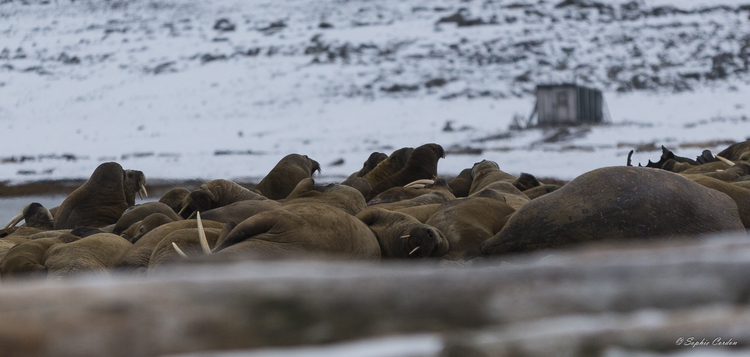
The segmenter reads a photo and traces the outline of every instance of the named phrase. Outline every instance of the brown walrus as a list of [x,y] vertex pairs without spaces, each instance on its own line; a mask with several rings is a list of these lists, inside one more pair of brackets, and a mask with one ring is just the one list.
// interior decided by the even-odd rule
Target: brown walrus
[[529,202],[512,215],[502,230],[482,244],[482,254],[506,254],[548,249],[579,243],[607,239],[644,239],[663,238],[667,239],[715,232],[744,230],[736,204],[729,196],[716,190],[704,187],[680,175],[659,169],[640,167],[607,167],[585,173],[559,189]]
[[320,166],[318,162],[305,155],[294,154],[290,154],[281,159],[277,164],[259,184],[254,188],[259,191],[266,197],[270,199],[277,200],[283,199],[287,197],[301,180],[311,177],[315,171],[320,172]]
[[371,191],[365,199],[369,201],[379,194],[393,187],[404,186],[412,182],[422,179],[434,179],[437,175],[437,170],[438,160],[445,157],[444,149],[438,144],[431,143],[420,146],[413,151],[406,162],[403,168],[396,173],[372,187]]
[[54,219],[51,213],[39,203],[33,202],[23,207],[20,213],[13,217],[3,228],[6,229],[15,226],[22,221],[25,221],[25,226],[42,230],[53,230]]
[[48,272],[48,279],[57,279],[82,273],[93,274],[103,274],[108,275],[123,253],[133,245],[120,236],[109,233],[99,233],[68,243],[56,244],[50,247],[45,254],[44,265]]
[[362,177],[369,183],[371,188],[374,187],[381,182],[400,171],[404,166],[412,153],[414,149],[409,147],[405,147],[395,151],[385,159],[378,163],[378,165]]
[[459,198],[462,197],[468,197],[471,187],[472,181],[472,177],[471,175],[472,169],[468,168],[461,171],[458,176],[457,176],[448,182],[448,185],[452,191],[455,197]]
[[310,178],[306,178],[300,182],[281,205],[308,203],[324,203],[340,209],[352,215],[355,215],[367,207],[363,197],[360,192],[353,188],[345,185],[330,185],[324,188],[320,191],[314,190],[314,181]]
[[20,243],[9,250],[2,260],[2,266],[0,273],[5,281],[10,278],[25,278],[29,277],[44,278],[48,275],[45,266],[45,255],[48,249],[55,244],[72,242],[78,240],[79,238],[68,233],[63,233],[56,237],[30,239]]
[[449,247],[448,241],[442,232],[434,227],[420,222],[415,218],[403,213],[374,208],[359,213],[357,217],[369,227],[375,235],[379,243],[383,257],[402,258],[414,258],[441,257],[448,251]]
[[140,205],[134,206],[126,210],[118,220],[113,228],[112,233],[120,235],[124,231],[137,222],[141,221],[150,215],[156,213],[160,213],[170,217],[172,221],[183,219],[172,210],[172,208],[165,204],[160,202],[148,202]]
[[[176,230],[190,228],[197,228],[197,221],[193,219],[172,222],[158,226],[144,235],[138,240],[121,256],[116,265],[119,268],[130,270],[136,274],[141,274],[145,272],[154,249],[162,239],[170,233]],[[225,224],[204,219],[202,222],[206,229],[213,228],[222,229]]]
[[216,208],[221,207],[237,202],[248,200],[263,200],[268,199],[257,191],[248,189],[232,181],[222,179],[218,179],[204,183],[197,189],[192,191],[184,198],[182,203],[183,207],[179,213],[183,218],[191,217],[196,211],[203,212]]
[[[126,186],[130,187],[131,183],[125,180],[125,172],[119,164],[114,162],[108,162],[100,165],[86,182],[70,194],[59,207],[54,218],[54,229],[71,229],[80,226],[94,227],[99,228],[116,223],[126,209],[132,205],[128,203],[135,200],[135,192],[126,191]],[[137,180],[139,175],[135,175]]]
[[504,225],[508,216],[514,213],[515,209],[505,202],[505,197],[492,189],[486,189],[466,198],[461,198],[444,203],[425,223],[433,226],[442,232],[448,241],[450,249],[443,258],[451,260],[470,260],[481,256],[481,246],[482,242],[494,236]]
[[220,254],[241,254],[254,257],[272,256],[277,257],[304,254],[312,255],[323,254],[349,259],[380,259],[381,253],[377,239],[367,226],[353,216],[339,209],[323,203],[287,204],[275,210],[259,213],[238,224],[214,250]]
[[404,186],[393,187],[379,194],[371,199],[367,204],[372,205],[395,202],[410,199],[433,192],[442,192],[451,199],[455,198],[445,179],[438,177],[434,179],[417,180]]

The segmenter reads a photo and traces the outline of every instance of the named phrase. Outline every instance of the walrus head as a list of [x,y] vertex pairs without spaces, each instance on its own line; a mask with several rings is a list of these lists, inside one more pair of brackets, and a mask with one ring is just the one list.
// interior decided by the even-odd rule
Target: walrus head
[[15,226],[22,221],[26,221],[26,226],[45,230],[49,230],[53,229],[53,217],[48,210],[39,203],[35,202],[27,205],[2,228],[5,229]]
[[149,197],[145,187],[146,181],[144,173],[140,171],[136,170],[123,170],[123,187],[125,195],[126,201],[130,207],[135,204],[135,198],[136,192],[143,201],[144,197]]
[[310,169],[310,176],[312,176],[316,170],[319,174],[322,172],[321,169],[320,164],[316,161],[312,159],[310,159],[307,155],[303,155],[304,159],[308,160],[311,168]]
[[482,160],[481,162],[475,163],[471,170],[471,176],[470,176],[472,180],[477,176],[480,171],[491,169],[489,170],[495,169],[499,170],[499,166],[496,162],[488,160]]
[[447,238],[437,229],[433,227],[425,225],[420,225],[410,230],[408,234],[401,237],[403,241],[402,251],[396,256],[402,256],[408,258],[424,258],[432,256],[442,256],[447,252],[448,248]]

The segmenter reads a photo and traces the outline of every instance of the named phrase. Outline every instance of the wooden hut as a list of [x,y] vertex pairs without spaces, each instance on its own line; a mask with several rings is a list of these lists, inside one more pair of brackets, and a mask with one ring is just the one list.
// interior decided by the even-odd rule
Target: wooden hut
[[573,84],[558,84],[554,85],[536,85],[536,104],[528,123],[532,125],[535,114],[537,118],[536,124],[540,126],[551,126],[601,123],[607,121],[609,114],[605,107],[603,95],[600,90]]

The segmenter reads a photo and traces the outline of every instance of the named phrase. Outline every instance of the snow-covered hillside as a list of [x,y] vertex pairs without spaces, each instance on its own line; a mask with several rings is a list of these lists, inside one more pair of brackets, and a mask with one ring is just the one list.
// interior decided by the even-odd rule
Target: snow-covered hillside
[[[705,148],[716,150],[750,137],[750,1],[713,0],[652,0],[630,1],[431,0],[145,1],[0,1],[0,181],[17,181],[87,177],[100,162],[117,161],[127,168],[143,170],[148,178],[258,180],[286,153],[304,153],[321,163],[323,175],[332,181],[358,170],[372,151],[390,152],[401,147],[437,142],[450,152],[438,165],[441,174],[452,175],[482,159],[496,160],[504,171],[568,179],[597,167],[624,164],[627,151],[637,148],[636,162],[659,158],[662,143],[684,157],[697,155]],[[528,117],[534,105],[535,84],[575,82],[604,89],[612,124],[551,130],[510,130],[514,117]]]

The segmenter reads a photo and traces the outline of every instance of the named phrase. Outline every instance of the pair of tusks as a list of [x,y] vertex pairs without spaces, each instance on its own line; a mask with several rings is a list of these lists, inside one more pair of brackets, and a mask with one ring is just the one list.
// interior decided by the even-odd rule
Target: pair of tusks
[[140,199],[143,200],[145,195],[146,198],[148,198],[148,194],[146,189],[145,186],[146,185],[141,185],[141,186],[138,192]]
[[[197,225],[200,245],[202,250],[205,255],[210,255],[211,251],[209,246],[207,240],[204,228],[200,217],[200,213],[198,211],[196,217],[197,221]],[[173,247],[179,256],[186,258],[188,257],[179,247],[176,243],[172,242]]]
[[[418,246],[412,250],[408,255],[410,256],[417,251],[420,247],[421,246]],[[406,239],[410,237],[410,234],[407,234],[400,237],[402,239]]]
[[409,187],[414,188],[424,188],[435,184],[435,181],[430,179],[421,179],[416,181],[415,181],[408,184],[404,186],[405,188]]
[[[182,214],[188,207],[188,205],[186,205],[178,212],[178,216],[182,216]],[[198,211],[194,211],[190,216],[185,219],[191,219],[195,218]]]
[[[2,229],[7,229],[13,227],[14,227],[19,223],[24,220],[24,215],[27,210],[30,206],[32,204],[27,204],[27,205],[23,207],[19,213],[13,217],[11,219]],[[53,221],[53,218],[49,212],[48,213],[48,218]]]
[[[187,202],[181,209],[178,213],[177,215],[181,217],[184,212],[189,206],[189,205]],[[188,218],[189,220],[190,218],[190,217]],[[190,216],[192,217],[193,215]]]
[[729,166],[733,166],[737,165],[733,162],[727,159],[717,155],[717,156],[714,157],[725,163],[729,165]]
[[3,228],[3,229],[7,229],[13,227],[14,227],[19,223],[24,220],[23,213],[23,209],[22,211],[13,217],[11,219]]

